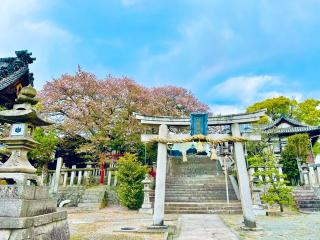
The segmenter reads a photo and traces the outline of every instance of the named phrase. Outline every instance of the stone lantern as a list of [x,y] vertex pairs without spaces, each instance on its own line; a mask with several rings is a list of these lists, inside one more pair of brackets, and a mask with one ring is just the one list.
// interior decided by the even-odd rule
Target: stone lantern
[[38,143],[32,139],[33,132],[36,126],[45,126],[50,124],[39,116],[33,106],[39,101],[36,98],[36,90],[29,85],[23,88],[17,98],[12,110],[5,110],[0,112],[0,122],[11,124],[9,136],[1,140],[11,152],[9,159],[0,167],[0,179],[2,183],[0,187],[0,239],[9,240],[13,239],[17,240],[24,239],[54,239],[57,234],[65,239],[69,239],[69,233],[67,219],[67,214],[65,211],[57,212],[56,207],[56,201],[49,199],[48,188],[42,185],[39,177],[35,174],[36,170],[29,162],[27,156],[28,151],[34,148]]
[[150,181],[149,177],[147,173],[145,176],[145,178],[142,182],[144,185],[144,190],[143,188],[144,194],[144,200],[142,206],[139,210],[140,213],[147,213],[151,214],[153,213],[152,204],[150,201],[150,196],[151,188],[150,190],[151,179]]
[[[11,176],[18,181],[23,181],[27,178],[31,178],[35,180],[34,176],[33,176],[36,170],[29,162],[27,156],[28,151],[34,148],[38,143],[31,137],[36,126],[44,126],[52,124],[39,117],[36,111],[33,107],[38,101],[35,97],[36,95],[36,90],[29,85],[22,89],[16,100],[17,104],[14,105],[12,110],[5,110],[0,112],[0,122],[11,124],[10,132],[8,137],[1,139],[1,142],[3,142],[11,152],[11,156],[0,168],[0,178],[4,178],[7,176]],[[16,173],[13,175],[9,173]]]

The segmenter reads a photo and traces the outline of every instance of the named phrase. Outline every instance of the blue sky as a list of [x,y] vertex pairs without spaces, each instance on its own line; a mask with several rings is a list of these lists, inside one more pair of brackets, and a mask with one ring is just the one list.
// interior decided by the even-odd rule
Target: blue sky
[[31,68],[35,75],[35,86],[40,90],[45,82],[64,73],[74,73],[78,64],[84,69],[92,72],[101,78],[109,74],[117,76],[128,76],[139,83],[147,86],[176,85],[190,89],[200,100],[208,104],[214,113],[230,113],[243,111],[245,107],[256,101],[269,97],[283,95],[300,100],[310,97],[319,98],[320,52],[320,0],[156,0],[22,0],[1,0],[0,11],[0,53],[1,57],[14,55],[14,51],[20,49],[29,49],[37,59]]

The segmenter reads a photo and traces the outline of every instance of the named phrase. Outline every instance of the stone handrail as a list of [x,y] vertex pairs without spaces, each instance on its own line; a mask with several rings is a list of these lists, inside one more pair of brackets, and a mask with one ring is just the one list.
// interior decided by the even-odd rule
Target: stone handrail
[[[252,166],[248,168],[248,173],[250,182],[251,184],[255,183],[253,181],[255,177],[254,174],[257,170],[259,171],[263,171],[267,168],[264,166],[258,166],[252,167]],[[279,174],[282,174],[283,173],[282,170],[283,165],[281,164],[276,164],[275,166],[278,170]],[[263,180],[263,176],[259,175],[261,176],[257,176],[261,181]],[[283,178],[280,178],[280,181],[283,181]],[[274,179],[274,181],[277,181],[277,179]]]
[[[97,178],[101,176],[101,169],[96,167],[92,167],[90,163],[84,168],[78,168],[74,164],[71,169],[69,168],[62,167],[62,158],[58,158],[57,163],[56,170],[49,170],[49,179],[50,191],[54,193],[58,192],[58,188],[62,188],[78,186],[85,186],[89,184],[90,178]],[[106,171],[104,171],[105,176],[108,180],[108,185],[111,185],[113,176],[114,177],[113,182],[114,187],[117,183],[116,176],[112,173],[116,171],[112,168],[110,168]]]
[[301,166],[304,183],[307,186],[320,186],[320,164],[305,164]]

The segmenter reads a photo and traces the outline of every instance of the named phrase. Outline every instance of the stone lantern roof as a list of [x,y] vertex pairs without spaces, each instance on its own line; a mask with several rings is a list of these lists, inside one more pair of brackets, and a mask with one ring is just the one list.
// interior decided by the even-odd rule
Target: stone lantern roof
[[13,109],[9,110],[0,111],[0,123],[11,123],[9,124],[18,123],[29,123],[33,125],[34,126],[47,126],[53,123],[51,123],[41,118],[37,112],[33,107],[38,101],[36,98],[37,91],[30,85],[26,87],[22,88],[22,89],[16,100],[17,103],[13,106]]

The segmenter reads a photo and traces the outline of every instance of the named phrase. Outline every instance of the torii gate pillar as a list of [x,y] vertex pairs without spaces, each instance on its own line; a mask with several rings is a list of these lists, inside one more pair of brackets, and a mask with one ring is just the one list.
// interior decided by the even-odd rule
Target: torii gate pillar
[[[165,194],[165,186],[166,176],[167,154],[167,144],[162,143],[158,143],[157,162],[156,182],[155,195],[154,209],[153,220],[153,225],[156,226],[163,226],[164,224],[164,216]],[[163,124],[161,124],[159,128],[159,138],[164,138],[165,140],[168,136],[168,129],[167,125]]]
[[[255,228],[256,226],[255,214],[254,214],[252,206],[251,191],[250,193],[249,179],[246,166],[244,150],[243,145],[241,142],[234,142],[234,148],[236,164],[237,168],[239,188],[243,214],[244,219],[244,223],[246,227]],[[241,136],[239,123],[233,123],[232,125],[231,123],[231,128],[232,136],[239,137]]]

